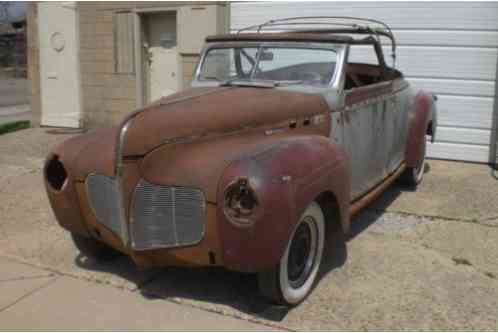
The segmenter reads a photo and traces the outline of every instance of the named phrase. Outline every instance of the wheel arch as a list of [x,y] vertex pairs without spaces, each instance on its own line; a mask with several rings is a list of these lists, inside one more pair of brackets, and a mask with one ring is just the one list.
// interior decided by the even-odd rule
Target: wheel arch
[[345,227],[342,222],[343,221],[342,217],[343,213],[341,211],[338,199],[334,192],[328,190],[319,194],[314,201],[316,201],[322,210],[325,219],[326,229],[326,240],[333,233],[339,231],[343,233],[345,232]]

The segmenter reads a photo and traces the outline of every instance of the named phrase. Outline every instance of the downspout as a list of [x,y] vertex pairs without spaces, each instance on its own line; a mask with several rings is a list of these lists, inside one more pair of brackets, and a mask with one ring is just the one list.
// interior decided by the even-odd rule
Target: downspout
[[[492,166],[494,165],[494,169],[498,171],[498,57],[497,61],[495,77],[495,88],[494,101],[492,123],[490,145],[489,161]],[[496,172],[495,175],[496,177]]]

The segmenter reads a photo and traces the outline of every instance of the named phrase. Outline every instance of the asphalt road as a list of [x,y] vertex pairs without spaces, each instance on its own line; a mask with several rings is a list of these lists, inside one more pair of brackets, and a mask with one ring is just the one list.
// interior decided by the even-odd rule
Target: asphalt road
[[[322,267],[321,279],[307,300],[295,308],[276,307],[265,302],[258,294],[255,276],[210,269],[182,269],[170,268],[139,271],[126,256],[105,264],[98,264],[79,254],[70,241],[69,235],[57,225],[44,191],[41,171],[44,157],[52,146],[68,136],[47,134],[45,129],[36,128],[5,135],[0,141],[0,257],[13,258],[57,275],[96,284],[103,284],[128,293],[128,297],[144,304],[160,302],[178,304],[283,329],[304,330],[498,330],[498,195],[498,186],[488,166],[430,160],[426,169],[425,179],[416,192],[394,185],[374,204],[354,219],[352,236],[344,247],[339,235],[328,250],[328,259]],[[72,308],[60,307],[57,299],[43,298],[44,307],[56,306],[62,318]],[[65,293],[81,292],[74,282],[61,287]],[[30,316],[24,316],[25,329],[36,327]],[[55,284],[50,286],[52,293],[62,293]],[[114,318],[109,313],[109,323]]]
[[29,102],[29,90],[28,81],[25,79],[0,78],[0,125],[3,124],[15,121],[24,120],[31,120],[31,112]]
[[27,79],[21,78],[20,79],[14,78],[4,78],[0,80],[0,107],[11,106],[16,105],[29,104],[29,88]]

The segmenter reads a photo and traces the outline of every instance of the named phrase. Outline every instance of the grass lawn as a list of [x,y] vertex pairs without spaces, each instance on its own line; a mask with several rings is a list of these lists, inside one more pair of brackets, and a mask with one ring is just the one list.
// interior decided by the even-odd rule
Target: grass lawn
[[31,125],[29,120],[24,120],[22,121],[18,121],[2,124],[0,126],[0,135],[24,129],[30,128]]

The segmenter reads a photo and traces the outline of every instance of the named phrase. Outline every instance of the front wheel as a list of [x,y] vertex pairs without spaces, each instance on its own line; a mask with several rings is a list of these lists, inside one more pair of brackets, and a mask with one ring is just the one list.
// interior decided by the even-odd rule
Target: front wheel
[[279,304],[291,305],[295,305],[303,301],[311,290],[315,282],[322,258],[325,239],[325,221],[323,212],[318,203],[312,202],[308,207],[294,228],[286,248],[285,252],[278,265],[268,271],[258,273],[258,282],[261,293],[270,300]]

